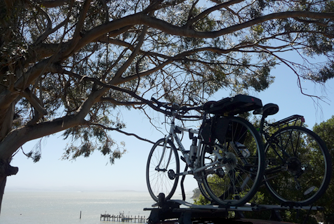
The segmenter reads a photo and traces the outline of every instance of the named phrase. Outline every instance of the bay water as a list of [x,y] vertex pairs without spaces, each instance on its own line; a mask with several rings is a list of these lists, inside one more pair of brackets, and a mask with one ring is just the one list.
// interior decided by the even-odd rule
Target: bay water
[[104,221],[100,221],[100,214],[118,215],[122,213],[126,216],[143,216],[148,217],[151,211],[144,211],[143,208],[150,208],[154,202],[151,198],[148,192],[124,191],[102,191],[98,192],[88,191],[8,191],[4,193],[2,208],[0,219],[0,224],[88,224],[120,224],[120,222]]

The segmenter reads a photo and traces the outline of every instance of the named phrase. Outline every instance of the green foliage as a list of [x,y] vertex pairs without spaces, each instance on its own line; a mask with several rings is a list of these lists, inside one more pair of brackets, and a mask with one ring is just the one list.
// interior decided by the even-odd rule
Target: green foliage
[[41,153],[37,151],[33,152],[34,151],[30,151],[30,152],[26,154],[27,157],[32,159],[34,163],[38,162],[41,158]]
[[[66,139],[71,136],[73,139],[72,144],[68,145],[63,154],[63,159],[70,159],[74,160],[81,156],[85,157],[89,157],[91,153],[97,150],[101,152],[104,156],[109,156],[109,160],[111,164],[114,164],[115,159],[119,159],[126,151],[124,148],[125,145],[122,141],[120,146],[112,139],[108,135],[104,128],[93,126],[94,127],[76,126],[76,127],[68,129],[63,133],[64,139]],[[122,123],[116,123],[114,125],[116,129],[120,129],[126,126]]]
[[201,193],[199,189],[200,188],[195,188],[193,191],[193,196],[190,198],[196,199],[200,197]]
[[194,204],[199,205],[206,205],[212,203],[206,199],[201,193],[199,196],[200,197],[194,198]]
[[[333,161],[334,155],[334,116],[331,117],[331,118],[326,121],[314,125],[313,130],[325,143],[330,153],[332,159]],[[324,195],[320,199],[317,203],[317,205],[324,206],[325,210],[324,213],[324,217],[325,223],[333,223],[334,219],[334,210],[333,206],[334,196],[334,181],[332,176],[332,178],[329,187]],[[332,167],[332,173],[334,173],[334,167]]]

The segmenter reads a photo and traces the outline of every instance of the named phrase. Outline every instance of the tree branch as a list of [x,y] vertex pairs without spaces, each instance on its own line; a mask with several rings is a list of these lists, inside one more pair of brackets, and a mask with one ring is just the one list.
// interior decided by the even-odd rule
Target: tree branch
[[43,72],[47,72],[56,71],[54,66],[50,65],[50,63],[49,59],[46,59],[41,61],[31,68],[25,73],[15,82],[13,90],[15,91],[11,91],[7,89],[3,91],[2,92],[0,99],[0,106],[1,104],[0,113],[0,123],[2,123],[3,122],[1,114],[6,113],[11,104],[15,101],[18,97],[29,85],[34,83],[34,82]]
[[271,52],[267,52],[267,53],[272,55],[274,56],[288,67],[294,72],[297,77],[297,84],[299,88],[301,93],[306,96],[311,97],[312,99],[314,98],[316,98],[320,100],[322,99],[318,96],[307,94],[303,92],[303,90],[301,82],[300,76],[296,70],[287,62],[287,60],[282,58],[275,54]]
[[141,137],[133,133],[129,133],[116,128],[107,127],[101,124],[94,123],[87,121],[86,120],[85,125],[91,125],[98,126],[104,129],[112,131],[116,131],[126,135],[129,136],[133,136],[140,140],[153,144],[155,144],[155,142],[153,142],[147,139]]
[[76,28],[71,41],[70,41],[71,43],[68,50],[63,53],[63,54],[65,57],[70,54],[72,54],[71,52],[74,50],[76,45],[78,41],[81,37],[80,33],[84,24],[84,23],[86,16],[87,13],[90,6],[91,0],[85,0],[82,10],[80,12],[79,18],[77,24],[76,23]]
[[47,113],[46,109],[42,106],[40,100],[27,88],[26,90],[20,93],[20,95],[24,97],[28,100],[35,110],[35,114],[33,118],[27,125],[33,125],[39,121],[43,116],[47,114]]
[[334,13],[320,13],[297,11],[286,12],[274,13],[267,15],[239,24],[228,27],[217,31],[203,32],[199,32],[188,28],[176,26],[159,19],[140,13],[134,14],[123,18],[118,20],[112,21],[106,24],[101,25],[88,31],[79,41],[76,47],[75,51],[77,51],[87,44],[96,39],[102,36],[106,33],[111,31],[120,29],[126,26],[132,26],[141,24],[149,27],[158,29],[162,31],[171,35],[175,35],[187,37],[198,38],[214,38],[235,32],[270,20],[303,17],[318,19],[329,18],[334,19]]
[[40,4],[44,7],[48,8],[52,8],[62,6],[66,4],[69,4],[67,3],[71,0],[48,0],[44,1],[40,0],[35,0],[36,3]]
[[60,23],[55,27],[54,26],[53,30],[51,26],[49,30],[48,28],[43,34],[38,37],[34,44],[35,45],[37,45],[43,41],[51,34],[55,32],[63,26],[68,22],[68,18],[65,19],[65,20]]
[[44,33],[44,35],[43,33],[40,37],[41,39],[40,41],[46,38],[45,32],[46,34],[46,32],[50,32],[51,29],[52,31],[52,23],[51,19],[47,13],[41,8],[40,7],[36,7],[39,12],[40,12],[46,17],[47,21],[47,27]]
[[221,3],[208,9],[207,9],[195,17],[191,19],[190,18],[184,26],[189,28],[191,24],[192,24],[201,19],[202,19],[211,13],[222,8],[226,8],[227,7],[241,2],[245,0],[232,0],[230,1]]
[[130,106],[138,105],[142,105],[146,103],[140,102],[136,101],[138,102],[132,101],[134,102],[128,102],[130,101],[124,102],[118,101],[113,98],[109,97],[101,97],[100,100],[102,102],[109,102],[115,105]]
[[[0,143],[0,158],[8,158],[21,146],[28,141],[32,140],[56,133],[67,129],[76,126],[83,124],[85,120],[84,119],[89,112],[91,107],[94,103],[98,102],[101,96],[109,89],[105,88],[101,89],[101,90],[94,92],[90,95],[73,115],[69,115],[50,121],[43,122],[36,124],[32,126],[25,126],[19,129],[14,130],[7,134],[6,138]],[[11,147],[6,147],[7,144]]]
[[140,36],[139,37],[137,45],[128,59],[116,73],[112,81],[110,82],[111,84],[119,82],[119,79],[120,81],[122,75],[125,71],[131,64],[133,61],[137,56],[138,52],[139,52],[142,45],[144,41],[145,37],[148,27],[146,26],[145,25],[142,31]]

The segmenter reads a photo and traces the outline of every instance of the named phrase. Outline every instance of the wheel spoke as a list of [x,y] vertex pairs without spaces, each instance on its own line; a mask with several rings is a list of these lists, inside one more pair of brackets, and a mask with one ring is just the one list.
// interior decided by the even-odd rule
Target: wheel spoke
[[175,148],[169,141],[165,142],[165,139],[160,139],[152,148],[147,162],[146,173],[146,180],[149,192],[152,198],[157,202],[159,193],[164,193],[166,199],[170,199],[174,193],[177,186],[178,180],[178,176],[173,175],[175,177],[171,178],[173,171],[175,173],[179,173],[179,162],[177,152]]
[[329,156],[328,150],[320,138],[313,132],[303,127],[297,126],[288,126],[275,133],[271,138],[279,139],[278,145],[284,147],[279,150],[270,143],[274,141],[269,140],[265,150],[268,161],[279,161],[283,158],[281,169],[277,163],[268,163],[265,172],[265,178],[267,187],[275,198],[282,202],[294,201],[302,205],[307,205],[312,203],[318,199],[325,191],[328,186],[331,174],[331,162]]
[[[218,162],[218,165],[212,167],[213,171],[210,172],[210,175],[205,175],[203,179],[203,184],[211,199],[216,203],[223,205],[227,204],[234,205],[241,205],[251,200],[256,191],[262,179],[263,167],[263,150],[260,138],[254,127],[248,122],[240,118],[230,118],[228,125],[229,128],[225,138],[225,142],[216,142],[218,145],[203,147],[201,158],[203,167],[214,162]],[[217,159],[218,157],[222,158],[221,160]]]

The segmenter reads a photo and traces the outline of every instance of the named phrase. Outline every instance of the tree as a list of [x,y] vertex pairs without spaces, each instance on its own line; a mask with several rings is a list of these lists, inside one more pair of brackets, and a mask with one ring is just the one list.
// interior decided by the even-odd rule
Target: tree
[[191,198],[195,199],[199,197],[200,197],[201,193],[199,189],[200,188],[195,188],[193,191],[193,196]]
[[[209,96],[220,88],[229,88],[236,92],[251,89],[260,91],[268,87],[274,80],[269,71],[278,63],[284,63],[300,78],[322,83],[333,77],[334,64],[332,59],[334,28],[334,5],[333,1],[321,0],[317,1],[309,0],[281,1],[267,0],[252,1],[248,0],[213,0],[206,2],[199,0],[131,0],[127,1],[91,0],[79,1],[59,0],[5,0],[0,2],[0,128],[0,155],[1,165],[0,180],[3,186],[7,175],[15,174],[17,170],[10,167],[10,159],[19,148],[26,142],[63,131],[65,138],[73,137],[74,142],[65,149],[65,154],[70,158],[89,155],[95,147],[112,160],[121,156],[118,144],[112,139],[108,131],[119,131],[124,133],[124,124],[117,116],[116,109],[122,106],[144,110],[153,105],[148,99],[153,95],[171,102],[177,101],[182,104],[194,104],[196,95]],[[304,62],[300,64],[284,59],[280,53],[296,52]],[[307,60],[308,56],[325,58],[326,64],[314,64]],[[37,161],[40,157],[38,152],[32,152],[27,155]]]
[[[334,155],[334,116],[331,117],[333,118],[331,118],[326,121],[314,125],[313,130],[325,143],[328,149],[333,161]],[[334,196],[334,186],[333,177],[325,194],[320,198],[318,203],[320,206],[324,206],[325,209],[323,213],[324,215],[323,220],[324,218],[325,223],[333,223],[334,221],[334,210],[333,205],[332,203],[334,199],[333,194]],[[334,169],[332,166],[332,173],[334,173]]]

